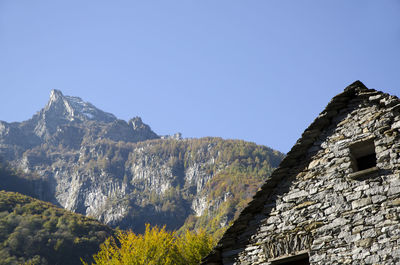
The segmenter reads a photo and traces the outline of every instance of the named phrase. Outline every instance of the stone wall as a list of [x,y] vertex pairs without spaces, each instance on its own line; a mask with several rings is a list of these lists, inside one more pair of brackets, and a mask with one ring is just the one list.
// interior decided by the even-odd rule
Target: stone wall
[[[269,264],[277,258],[308,252],[310,264],[400,264],[400,113],[400,102],[397,98],[374,90],[362,89],[350,97],[346,96],[347,101],[333,112],[324,127],[307,147],[307,149],[292,162],[289,167],[279,169],[280,180],[276,184],[266,183],[264,190],[273,187],[269,193],[259,193],[258,197],[264,196],[263,207],[256,207],[257,195],[255,200],[223,238],[212,257],[208,259],[207,264]],[[350,153],[350,146],[354,143],[373,138],[377,160],[377,170],[353,179],[348,176],[354,171]],[[302,136],[304,142],[310,133],[308,129]]]

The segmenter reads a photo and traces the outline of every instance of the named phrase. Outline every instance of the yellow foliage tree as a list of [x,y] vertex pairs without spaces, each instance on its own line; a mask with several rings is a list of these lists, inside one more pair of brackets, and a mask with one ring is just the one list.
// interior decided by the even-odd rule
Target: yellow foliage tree
[[[144,235],[137,235],[130,231],[118,231],[116,238],[110,237],[102,244],[98,253],[93,256],[94,261],[93,265],[140,265],[144,264],[149,265],[190,265],[199,264],[202,258],[210,252],[213,246],[213,239],[203,231],[197,233],[188,231],[177,237],[174,232],[167,232],[164,226],[161,230],[156,226],[151,228],[147,223]],[[82,261],[84,265],[88,265],[86,262]]]
[[176,244],[182,260],[184,262],[181,264],[194,265],[199,264],[202,258],[206,256],[213,248],[214,244],[212,237],[207,234],[205,230],[201,230],[197,233],[186,230],[186,232],[177,238]]

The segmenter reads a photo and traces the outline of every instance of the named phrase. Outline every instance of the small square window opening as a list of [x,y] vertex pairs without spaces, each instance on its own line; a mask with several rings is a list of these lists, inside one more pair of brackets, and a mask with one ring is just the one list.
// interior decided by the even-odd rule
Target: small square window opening
[[350,150],[352,162],[353,172],[362,171],[371,168],[376,167],[376,157],[375,148],[373,140],[368,140],[370,141],[366,141],[354,144],[350,147]]

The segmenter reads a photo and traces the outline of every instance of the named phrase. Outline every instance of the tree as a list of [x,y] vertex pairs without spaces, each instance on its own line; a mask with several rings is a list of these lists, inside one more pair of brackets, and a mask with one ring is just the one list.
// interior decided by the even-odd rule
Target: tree
[[197,233],[186,230],[186,232],[181,235],[178,239],[176,243],[177,243],[178,250],[182,258],[183,264],[192,265],[199,264],[202,258],[206,256],[213,248],[214,244],[212,237],[207,234],[205,230],[201,230]]
[[[137,235],[131,231],[118,231],[116,238],[112,237],[108,238],[101,246],[99,252],[93,256],[94,264],[99,265],[129,265],[127,264],[138,265],[144,264],[153,265],[159,265],[164,264],[169,265],[190,265],[199,264],[202,258],[210,252],[213,246],[212,238],[203,231],[197,233],[188,231],[179,236],[172,232],[165,231],[165,226],[161,229],[156,226],[151,228],[147,223],[144,235]],[[88,263],[82,261],[84,265],[88,265]]]

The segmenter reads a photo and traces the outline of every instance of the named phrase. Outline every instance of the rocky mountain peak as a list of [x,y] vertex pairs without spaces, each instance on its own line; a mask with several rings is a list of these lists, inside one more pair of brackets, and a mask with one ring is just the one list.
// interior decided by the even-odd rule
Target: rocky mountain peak
[[[10,187],[18,191],[26,191],[38,198],[50,201],[70,210],[91,216],[108,224],[143,231],[146,223],[161,225],[167,224],[168,229],[178,229],[188,220],[187,227],[197,227],[206,222],[216,224],[213,229],[223,229],[237,213],[233,208],[228,213],[218,214],[218,208],[227,209],[237,201],[243,202],[249,199],[247,190],[256,191],[260,184],[260,179],[267,177],[272,168],[276,166],[281,156],[264,147],[242,141],[224,140],[219,138],[183,139],[180,133],[161,137],[151,130],[150,126],[144,123],[140,117],[134,117],[127,122],[101,110],[78,97],[66,96],[59,90],[54,89],[46,106],[27,121],[11,123],[0,122],[0,157],[5,157],[12,165],[29,175],[29,179],[21,179],[9,178]],[[228,183],[235,178],[232,174],[245,178],[246,192],[238,192],[219,188],[217,195],[214,191],[214,187]],[[242,157],[242,153],[248,153],[250,157]],[[248,174],[250,168],[252,175]]]
[[85,101],[78,97],[64,95],[60,90],[54,89],[50,91],[50,97],[46,106],[37,113],[30,119],[21,123],[15,123],[12,128],[6,123],[3,130],[0,126],[0,143],[3,137],[10,130],[9,127],[16,130],[27,137],[16,137],[14,132],[10,141],[14,143],[14,138],[18,138],[30,139],[30,142],[23,146],[33,146],[38,145],[44,142],[48,143],[57,144],[61,143],[74,148],[79,148],[84,137],[86,140],[105,139],[109,139],[115,141],[136,142],[160,138],[157,134],[152,131],[150,127],[142,121],[140,117],[135,117],[128,122],[118,119],[113,114],[102,111],[90,103]]
[[61,126],[75,124],[82,124],[88,121],[92,121],[109,124],[117,120],[117,119],[113,114],[107,113],[97,108],[90,103],[83,101],[80,97],[65,96],[60,90],[54,89],[51,91],[49,100],[45,107],[36,114],[29,120],[22,123],[22,127],[23,127],[29,130],[33,130],[34,134],[43,139],[48,139],[57,132],[58,128]]
[[52,89],[50,95],[50,101],[54,101],[53,102],[60,98],[63,98],[63,95],[61,91],[56,89]]
[[42,111],[46,113],[46,116],[55,116],[61,119],[65,119],[71,121],[78,119],[82,121],[89,120],[94,120],[104,122],[114,122],[117,118],[113,114],[107,113],[100,110],[90,103],[83,101],[80,97],[64,96],[61,90],[53,89],[50,94],[50,99],[46,106]]

